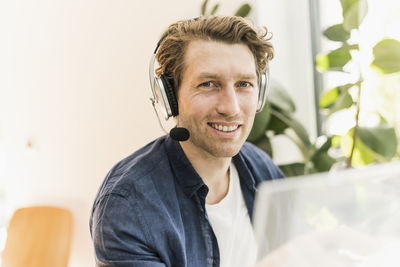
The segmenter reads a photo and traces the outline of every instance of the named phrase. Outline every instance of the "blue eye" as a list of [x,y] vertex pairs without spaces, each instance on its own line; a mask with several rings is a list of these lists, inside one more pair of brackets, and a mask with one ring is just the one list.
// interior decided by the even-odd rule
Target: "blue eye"
[[238,83],[238,86],[241,87],[249,87],[252,85],[248,82],[242,81]]
[[199,85],[202,87],[211,87],[212,86],[212,82],[210,81],[202,83]]

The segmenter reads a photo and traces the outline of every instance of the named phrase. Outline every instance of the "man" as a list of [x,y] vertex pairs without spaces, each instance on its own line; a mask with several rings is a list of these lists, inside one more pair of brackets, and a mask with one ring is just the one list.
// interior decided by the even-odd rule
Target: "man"
[[152,142],[120,162],[110,171],[101,187],[94,203],[90,225],[98,266],[253,266],[256,262],[257,247],[252,229],[251,222],[256,186],[262,181],[283,177],[282,173],[265,153],[245,141],[252,127],[256,111],[260,109],[260,81],[273,55],[272,47],[267,36],[267,31],[255,28],[242,18],[213,16],[181,21],[171,25],[156,50],[157,60],[160,66],[156,71],[167,89],[172,86],[172,98],[176,93],[176,103],[170,103],[177,126],[186,129],[190,134],[188,141],[174,141],[167,135]]

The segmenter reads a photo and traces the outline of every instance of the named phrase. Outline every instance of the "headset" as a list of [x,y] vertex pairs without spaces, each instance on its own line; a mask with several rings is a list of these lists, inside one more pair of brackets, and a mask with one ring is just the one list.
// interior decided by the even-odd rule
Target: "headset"
[[[167,37],[168,33],[166,33],[159,41],[154,51],[150,61],[149,70],[149,75],[152,92],[153,96],[150,100],[155,110],[156,114],[159,120],[159,115],[154,105],[159,103],[163,106],[162,111],[164,114],[166,120],[179,114],[178,107],[178,103],[176,95],[176,91],[173,84],[173,80],[169,79],[162,73],[159,78],[156,76],[154,67],[156,59],[156,54],[161,43]],[[259,81],[259,93],[257,107],[256,112],[260,112],[263,108],[265,104],[270,88],[270,71],[268,62],[267,61],[266,72],[261,75]],[[161,126],[160,119],[159,121]]]

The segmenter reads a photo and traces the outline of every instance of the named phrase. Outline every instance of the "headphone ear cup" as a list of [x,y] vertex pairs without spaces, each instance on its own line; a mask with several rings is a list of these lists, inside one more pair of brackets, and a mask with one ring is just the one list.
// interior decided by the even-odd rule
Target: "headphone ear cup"
[[260,76],[259,89],[259,93],[256,112],[260,112],[263,108],[265,104],[267,97],[269,89],[269,78],[267,74],[265,73]]
[[172,80],[170,80],[163,75],[161,75],[160,78],[163,84],[165,91],[166,96],[168,100],[168,103],[170,107],[172,116],[177,116],[179,112],[178,111],[178,104],[174,88]]

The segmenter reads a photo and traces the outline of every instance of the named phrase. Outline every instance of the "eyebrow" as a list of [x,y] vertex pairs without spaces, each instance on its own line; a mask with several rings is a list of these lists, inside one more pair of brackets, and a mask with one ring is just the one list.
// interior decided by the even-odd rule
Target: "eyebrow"
[[245,74],[238,76],[242,79],[246,80],[257,79],[257,75],[253,74]]
[[[221,76],[215,73],[203,72],[201,72],[197,77],[201,79],[217,79]],[[240,78],[238,79],[245,79],[243,80],[253,79],[257,79],[257,76],[254,74],[241,74],[237,76]]]
[[201,73],[198,75],[197,74],[197,78],[204,79],[216,79],[220,76],[214,73],[211,73],[203,72]]

